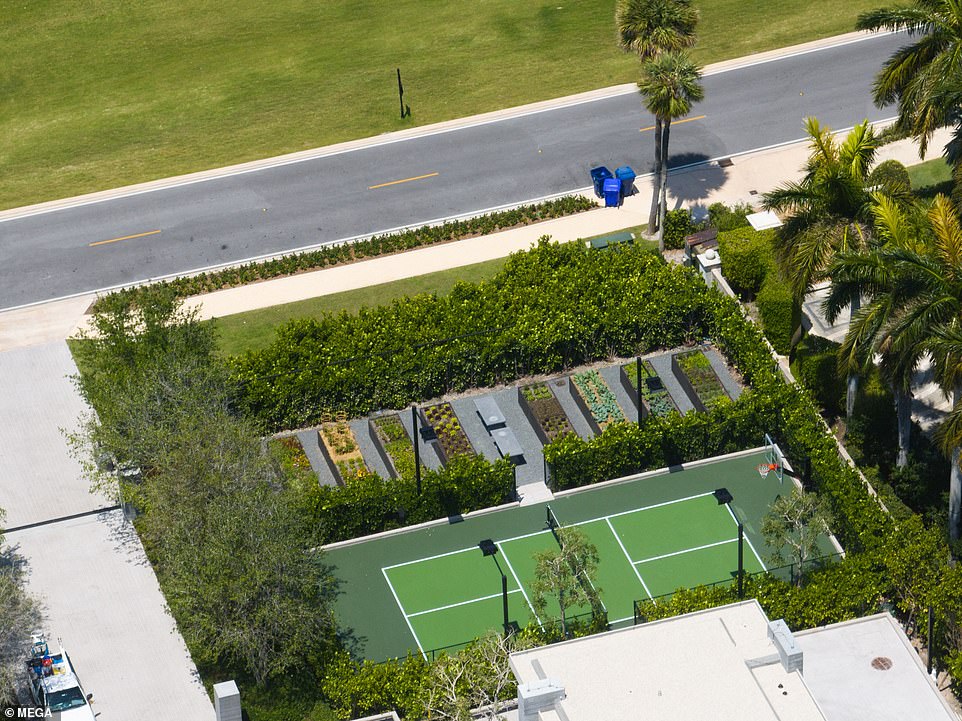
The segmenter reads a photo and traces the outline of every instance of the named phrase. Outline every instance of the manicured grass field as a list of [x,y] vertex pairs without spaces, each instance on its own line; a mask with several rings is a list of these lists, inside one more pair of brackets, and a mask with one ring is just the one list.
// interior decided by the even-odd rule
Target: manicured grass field
[[354,314],[363,307],[373,307],[390,304],[394,300],[402,297],[426,293],[442,295],[447,293],[460,281],[475,283],[494,276],[507,261],[506,257],[382,284],[376,285],[223,317],[217,320],[219,347],[223,355],[240,355],[249,350],[261,350],[274,340],[274,331],[277,326],[295,318],[314,317],[344,311]]
[[919,195],[926,198],[931,198],[940,193],[947,194],[951,193],[951,168],[944,158],[936,158],[925,162],[907,167],[913,190]]
[[[283,0],[273,3],[239,0],[226,4],[187,0],[132,3],[115,0],[80,3],[42,1],[4,4],[0,36],[0,209],[309,148],[635,80],[637,63],[615,47],[612,0],[503,0],[467,1]],[[849,31],[858,12],[881,5],[881,0],[787,0],[773,4],[744,0],[702,0],[698,61],[707,63]],[[400,120],[395,69],[401,67],[410,118]]]

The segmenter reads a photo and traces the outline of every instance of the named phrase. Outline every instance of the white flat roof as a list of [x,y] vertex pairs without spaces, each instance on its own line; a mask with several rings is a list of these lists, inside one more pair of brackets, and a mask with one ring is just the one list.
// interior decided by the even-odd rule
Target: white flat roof
[[[958,721],[957,715],[952,711],[927,674],[918,654],[910,644],[902,630],[890,615],[884,613],[825,627],[798,632],[794,636],[804,655],[804,674],[807,685],[830,721]],[[872,665],[874,659],[888,659],[876,662],[877,668]]]
[[768,618],[754,600],[513,654],[510,663],[520,684],[548,678],[557,680],[565,689],[565,698],[554,706],[558,716],[573,721],[586,721],[643,718],[647,721],[677,721],[684,718],[730,721],[826,721],[798,672],[787,672],[777,658],[777,650],[768,637]]
[[755,230],[760,230],[780,227],[783,223],[773,211],[762,211],[747,215],[746,219]]

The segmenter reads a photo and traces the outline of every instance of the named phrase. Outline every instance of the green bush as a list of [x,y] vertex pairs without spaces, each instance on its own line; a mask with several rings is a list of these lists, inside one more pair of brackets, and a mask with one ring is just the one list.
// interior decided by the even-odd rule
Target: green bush
[[[346,244],[330,245],[306,252],[166,281],[159,284],[170,287],[178,297],[186,297],[311,270],[315,270],[372,257],[489,233],[594,209],[598,206],[592,199],[578,195],[565,197],[476,217],[382,235]],[[104,297],[119,296],[133,297],[141,295],[146,285],[117,292]],[[92,310],[97,311],[104,299],[97,299]]]
[[732,207],[719,202],[708,206],[708,225],[715,228],[720,232],[729,231],[749,225],[747,215],[754,213],[754,209],[748,203],[737,204]]
[[894,159],[890,159],[882,162],[872,170],[868,179],[868,184],[872,186],[879,186],[882,191],[891,194],[905,193],[911,190],[911,178],[905,166],[900,162]]
[[395,301],[392,305],[315,319],[299,319],[279,327],[275,341],[264,350],[231,360],[233,372],[243,389],[242,403],[247,410],[272,428],[304,427],[317,423],[326,410],[342,411],[359,417],[382,408],[395,408],[468,388],[489,386],[527,374],[546,373],[616,355],[629,356],[705,336],[706,307],[713,295],[693,270],[672,265],[641,247],[619,246],[605,253],[593,252],[580,243],[556,244],[543,240],[534,250],[514,254],[494,279],[478,284],[460,284],[444,297],[422,295]]
[[425,715],[424,683],[430,671],[428,664],[419,655],[377,663],[366,661],[360,663],[355,661],[346,653],[342,653],[325,667],[320,687],[338,718],[348,720],[396,710],[402,718],[420,719]]
[[747,224],[745,227],[719,233],[718,239],[722,273],[734,291],[743,297],[749,298],[758,293],[770,272],[776,266],[772,243],[774,235],[772,230],[756,231]]
[[664,225],[664,245],[666,249],[680,249],[684,248],[684,238],[696,231],[697,227],[692,218],[689,210],[685,209],[676,209],[666,213]]
[[783,280],[778,272],[769,272],[756,298],[756,304],[765,334],[777,352],[784,355],[789,353],[793,336],[801,321],[801,308],[787,282]]
[[828,416],[833,418],[839,416],[843,412],[846,387],[845,378],[837,371],[837,352],[840,344],[818,336],[810,335],[802,340],[796,348],[792,368],[793,375],[799,382],[813,393],[818,403]]
[[396,479],[385,481],[372,473],[347,482],[344,486],[317,486],[303,493],[303,503],[308,514],[316,520],[314,544],[322,544],[349,539],[503,504],[515,500],[515,482],[513,468],[507,460],[492,463],[481,457],[458,456],[440,471],[422,469],[421,492],[419,496],[412,469]]

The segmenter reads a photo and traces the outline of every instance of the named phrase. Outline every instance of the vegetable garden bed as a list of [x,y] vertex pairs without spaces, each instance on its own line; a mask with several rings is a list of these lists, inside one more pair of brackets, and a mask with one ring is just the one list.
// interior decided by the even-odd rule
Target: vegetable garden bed
[[476,452],[466,434],[451,404],[447,402],[444,402],[425,407],[422,411],[425,423],[433,430],[437,437],[437,447],[442,463],[446,465],[450,460],[458,456],[475,456]]
[[575,432],[559,401],[554,395],[546,382],[525,385],[518,389],[520,405],[526,417],[534,429],[540,441],[545,445],[565,435]]
[[680,384],[690,396],[696,410],[703,411],[712,408],[721,402],[730,400],[730,396],[722,384],[706,355],[700,350],[696,350],[678,354],[672,356],[672,370]]
[[313,468],[300,440],[296,435],[288,435],[269,439],[269,444],[287,472],[288,478],[307,487],[316,486],[319,482],[317,475]]
[[405,474],[413,476],[415,468],[414,463],[414,448],[411,440],[402,422],[399,414],[395,413],[374,418],[369,420],[369,426],[379,452],[391,476],[395,478]]
[[[649,361],[643,360],[641,366],[641,392],[643,409],[643,416],[652,415],[663,417],[673,412],[678,412],[678,408],[654,367]],[[637,396],[637,371],[636,362],[623,364],[620,369],[620,376],[623,387],[630,397],[635,400]]]
[[598,370],[589,370],[570,376],[575,391],[573,395],[580,408],[588,418],[594,429],[599,433],[612,424],[622,422],[626,420],[624,413],[617,401]]
[[318,432],[319,444],[336,480],[342,483],[370,474],[370,472],[365,463],[354,434],[347,421],[346,416],[340,414],[336,420],[322,423],[321,428]]

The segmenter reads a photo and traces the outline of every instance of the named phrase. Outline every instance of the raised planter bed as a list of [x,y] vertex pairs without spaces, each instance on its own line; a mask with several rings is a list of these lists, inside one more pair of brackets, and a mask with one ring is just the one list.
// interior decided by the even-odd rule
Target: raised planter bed
[[590,370],[571,375],[571,382],[574,389],[573,396],[581,409],[600,433],[609,425],[625,421],[626,417],[616,399],[602,377],[598,370]]
[[398,413],[388,415],[380,416],[369,420],[369,427],[377,449],[391,476],[396,478],[402,475],[414,476],[414,450],[412,442]]
[[[642,361],[641,376],[642,386],[641,391],[643,410],[643,417],[650,415],[665,416],[672,412],[677,412],[678,409],[668,390],[664,385],[657,372],[648,360]],[[636,361],[622,365],[620,369],[620,377],[623,388],[634,401],[637,396],[637,374]]]
[[436,446],[442,463],[447,464],[453,457],[464,455],[475,456],[476,452],[463,429],[459,419],[450,403],[444,402],[422,408],[423,422],[431,428],[436,435]]
[[292,478],[298,483],[302,483],[312,487],[318,484],[318,476],[314,470],[299,438],[295,434],[273,438],[268,442],[279,461]]
[[318,432],[319,445],[335,478],[343,483],[370,473],[364,461],[354,434],[347,421],[346,417],[340,416],[337,420],[324,422]]
[[546,445],[560,437],[575,432],[560,403],[551,390],[547,383],[536,383],[518,388],[520,406],[522,410],[542,444]]
[[695,350],[677,354],[672,356],[672,370],[678,381],[689,395],[696,410],[703,411],[711,408],[721,402],[728,401],[730,397],[714,370],[709,360],[701,350]]

